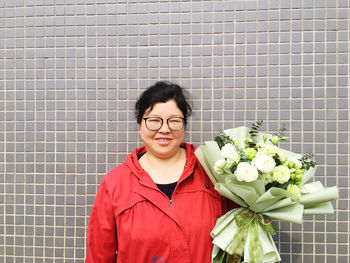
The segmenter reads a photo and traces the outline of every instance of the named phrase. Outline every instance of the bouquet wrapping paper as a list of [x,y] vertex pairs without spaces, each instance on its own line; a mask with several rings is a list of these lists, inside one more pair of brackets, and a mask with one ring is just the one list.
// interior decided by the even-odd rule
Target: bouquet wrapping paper
[[[208,141],[196,150],[196,156],[220,194],[238,204],[240,208],[233,209],[218,219],[214,228],[211,233],[213,240],[212,263],[226,262],[262,262],[277,262],[281,259],[271,235],[275,233],[271,218],[301,224],[303,215],[330,214],[334,212],[331,201],[339,198],[337,187],[324,188],[320,181],[307,183],[315,174],[316,166],[305,169],[298,184],[296,191],[286,189],[286,183],[274,185],[267,189],[266,177],[271,176],[272,172],[266,173],[259,171],[256,179],[239,180],[239,176],[227,168],[228,158],[223,156],[223,151],[216,141]],[[239,155],[244,155],[245,147],[251,138],[250,129],[246,127],[239,127],[223,131],[223,134],[233,140],[239,156],[235,155],[235,162],[230,161],[229,165],[237,169],[239,164],[245,161],[254,164],[255,160],[243,160]],[[289,161],[301,159],[301,155],[276,147],[272,149],[282,157],[284,165],[288,167]],[[268,142],[273,141],[276,137],[256,131],[254,138],[256,142],[265,142],[266,145],[260,143],[260,145],[266,152]],[[245,169],[245,175],[249,175],[250,171]],[[221,170],[216,167],[221,163]],[[295,168],[290,170],[294,172]]]

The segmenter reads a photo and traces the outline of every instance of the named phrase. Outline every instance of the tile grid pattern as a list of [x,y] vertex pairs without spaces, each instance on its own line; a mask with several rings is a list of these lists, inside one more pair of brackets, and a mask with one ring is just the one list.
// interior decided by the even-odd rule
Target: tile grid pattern
[[84,262],[86,230],[92,205],[99,183],[106,172],[125,159],[125,155],[141,144],[133,114],[133,105],[141,90],[160,78],[173,80],[188,88],[193,97],[194,113],[191,118],[186,140],[197,145],[212,138],[220,129],[249,124],[258,119],[265,119],[264,131],[274,131],[286,122],[291,142],[282,146],[299,153],[314,152],[319,166],[316,177],[328,186],[339,185],[341,199],[333,203],[335,207],[335,215],[305,217],[303,225],[277,222],[278,234],[274,237],[283,262],[349,262],[349,142],[349,71],[350,7],[349,0],[335,0],[317,1],[312,0],[184,1],[119,1],[103,0],[1,0],[0,5],[0,262]]

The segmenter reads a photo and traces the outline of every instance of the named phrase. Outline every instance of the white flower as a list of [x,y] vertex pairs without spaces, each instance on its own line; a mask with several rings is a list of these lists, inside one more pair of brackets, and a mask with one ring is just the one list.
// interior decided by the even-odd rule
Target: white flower
[[264,143],[266,142],[261,141],[257,143],[257,147],[260,148],[264,148],[266,144]]
[[264,151],[260,149],[261,150],[258,150],[257,154],[256,152],[256,157],[261,156],[265,156],[266,155]]
[[291,162],[293,162],[296,168],[301,168],[302,167],[302,163],[296,158],[292,158],[288,161]]
[[239,157],[239,155],[237,151],[235,146],[232,144],[227,144],[223,146],[221,150],[221,153],[224,158],[226,158],[229,163],[234,163]]
[[278,157],[278,158],[281,162],[282,163],[286,161],[287,160],[287,156],[286,155],[283,151],[279,150],[278,149],[276,153]]
[[278,147],[274,145],[268,144],[267,143],[263,149],[266,154],[272,156],[276,154],[278,150]]
[[276,167],[275,168],[273,171],[273,176],[274,180],[281,184],[285,183],[286,182],[290,179],[290,171],[286,166],[280,165]]
[[246,162],[242,162],[240,163],[239,163],[236,170],[234,174],[239,181],[251,182],[252,181],[256,180],[258,177],[258,172],[255,166],[252,165]]
[[271,156],[265,155],[258,155],[254,160],[254,164],[257,168],[257,169],[263,173],[268,173],[272,172],[275,167],[276,164],[274,160]]
[[226,165],[226,161],[224,160],[220,160],[216,161],[214,165],[214,169],[217,174],[224,174],[224,169]]
[[293,184],[289,184],[287,187],[287,191],[293,194],[299,198],[300,198],[300,190],[298,186]]

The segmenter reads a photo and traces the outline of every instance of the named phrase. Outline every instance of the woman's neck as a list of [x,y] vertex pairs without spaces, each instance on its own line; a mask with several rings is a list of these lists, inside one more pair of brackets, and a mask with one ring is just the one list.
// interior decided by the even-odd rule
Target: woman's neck
[[183,160],[185,151],[183,148],[179,147],[179,148],[175,154],[174,154],[170,157],[166,158],[162,158],[152,154],[151,152],[146,152],[144,156],[143,157],[147,159],[148,162],[153,166],[168,166],[169,164],[173,164]]
[[139,160],[142,167],[152,178],[155,183],[170,183],[178,181],[178,180],[181,175],[186,163],[186,150],[180,147],[177,153],[172,156],[173,157],[167,158],[160,158],[151,154],[150,152],[146,152]]

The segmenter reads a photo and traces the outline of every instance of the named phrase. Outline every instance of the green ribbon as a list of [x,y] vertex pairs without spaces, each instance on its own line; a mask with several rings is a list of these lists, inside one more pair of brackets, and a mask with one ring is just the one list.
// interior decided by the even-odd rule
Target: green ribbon
[[272,235],[276,234],[276,231],[273,224],[272,220],[268,216],[260,214],[257,214],[258,222],[259,220],[260,225],[264,231]]
[[235,219],[238,227],[232,241],[225,252],[229,253],[226,256],[226,263],[237,263],[241,262],[241,258],[243,254],[249,231],[250,230],[250,234],[249,251],[250,255],[251,263],[262,263],[263,258],[263,254],[258,232],[258,225],[260,225],[263,230],[272,235],[276,233],[276,232],[271,219],[268,217],[261,214],[257,214],[247,208],[243,208],[235,211]]

